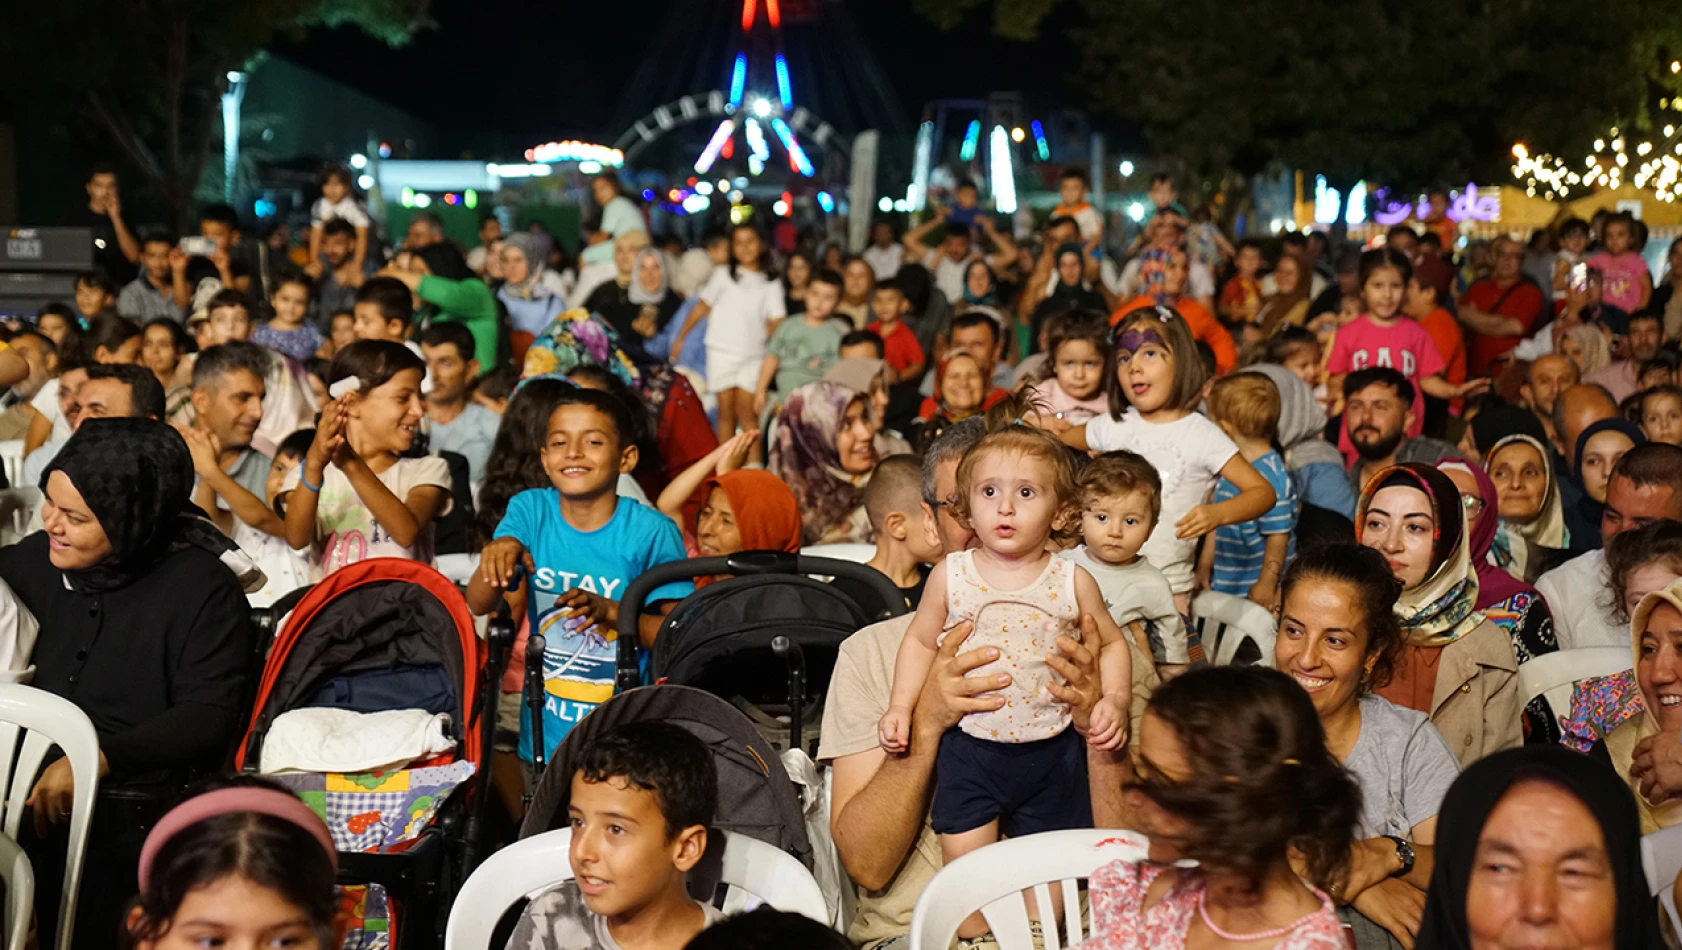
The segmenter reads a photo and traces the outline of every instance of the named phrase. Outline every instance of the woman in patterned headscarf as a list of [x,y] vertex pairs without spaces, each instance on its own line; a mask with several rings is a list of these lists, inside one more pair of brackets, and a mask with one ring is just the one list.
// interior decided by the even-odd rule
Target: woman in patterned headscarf
[[837,383],[820,381],[798,388],[791,394],[779,416],[776,437],[770,448],[768,468],[788,485],[799,503],[804,527],[802,540],[807,544],[869,541],[872,533],[862,503],[862,490],[879,460],[873,443],[877,429],[867,394],[859,393]]
[[1495,751],[1518,745],[1522,739],[1516,657],[1510,638],[1475,608],[1480,583],[1470,560],[1470,546],[1460,494],[1449,477],[1423,463],[1409,463],[1383,470],[1371,478],[1357,508],[1356,529],[1359,542],[1384,554],[1404,590],[1397,607],[1407,640],[1390,683],[1377,693],[1393,703],[1428,714],[1463,766]]

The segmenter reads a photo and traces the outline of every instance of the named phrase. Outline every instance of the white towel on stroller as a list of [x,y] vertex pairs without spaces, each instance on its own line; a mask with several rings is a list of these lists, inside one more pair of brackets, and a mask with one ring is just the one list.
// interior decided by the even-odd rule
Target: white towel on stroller
[[342,709],[313,707],[290,710],[275,719],[262,743],[260,771],[266,773],[293,771],[349,773],[397,769],[451,750],[455,743],[449,736],[450,716],[418,710],[396,710],[373,713],[361,713]]

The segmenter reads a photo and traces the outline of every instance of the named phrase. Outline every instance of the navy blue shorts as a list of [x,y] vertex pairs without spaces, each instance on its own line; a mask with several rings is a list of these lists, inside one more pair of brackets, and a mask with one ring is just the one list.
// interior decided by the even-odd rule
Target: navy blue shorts
[[954,834],[973,830],[999,818],[1003,835],[1018,836],[1046,831],[1093,827],[1084,741],[1072,727],[1051,738],[1030,743],[1005,743],[978,739],[955,727],[943,735],[937,755],[936,788],[932,804],[932,825],[937,834]]

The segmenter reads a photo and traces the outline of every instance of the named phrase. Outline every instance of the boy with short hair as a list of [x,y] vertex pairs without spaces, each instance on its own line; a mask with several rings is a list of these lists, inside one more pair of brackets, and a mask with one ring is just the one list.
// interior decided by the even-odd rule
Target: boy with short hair
[[413,318],[413,295],[405,284],[393,277],[375,277],[365,282],[356,292],[353,313],[353,326],[356,339],[375,339],[403,343]]
[[[630,408],[609,393],[580,388],[561,397],[549,420],[541,461],[553,487],[527,490],[513,497],[467,589],[467,602],[477,615],[491,613],[513,581],[515,605],[524,599],[532,631],[546,636],[544,738],[549,753],[575,724],[614,693],[619,602],[631,580],[651,567],[687,557],[677,525],[654,509],[616,494],[620,474],[633,472],[638,460]],[[676,602],[695,590],[691,581],[661,585],[646,597],[638,630],[642,646],[651,646],[664,616]],[[523,711],[519,755],[532,761],[529,712]]]
[[[1294,553],[1294,535],[1300,502],[1282,458],[1274,448],[1281,411],[1281,396],[1272,381],[1259,373],[1241,373],[1215,380],[1208,398],[1209,417],[1235,442],[1241,455],[1270,483],[1277,497],[1273,508],[1259,519],[1218,527],[1211,540],[1204,545],[1199,567],[1200,587],[1247,598],[1271,611],[1278,603],[1280,577]],[[1238,488],[1224,477],[1218,480],[1213,497],[1215,505],[1237,496]]]
[[244,341],[249,339],[252,329],[250,310],[244,294],[236,290],[225,289],[216,293],[206,305],[207,321],[207,338],[211,347],[232,341]]
[[724,919],[722,912],[689,896],[687,874],[703,857],[718,798],[716,767],[705,743],[682,727],[668,722],[644,720],[617,725],[585,748],[572,778],[568,805],[572,834],[568,857],[573,877],[533,897],[516,924],[506,950],[680,950],[700,932]]
[[85,324],[105,313],[113,304],[116,292],[108,276],[102,271],[97,269],[80,273],[76,276],[75,293],[75,307],[78,315]]
[[1060,202],[1052,211],[1051,218],[1070,217],[1076,221],[1084,251],[1087,255],[1096,257],[1102,240],[1104,227],[1101,213],[1086,199],[1089,186],[1086,172],[1076,166],[1068,166],[1059,175],[1058,187]]
[[[907,609],[917,610],[929,573],[929,566],[940,559],[943,553],[933,512],[921,500],[922,459],[918,455],[902,454],[884,459],[878,466],[864,492],[863,501],[876,541],[876,550],[866,564],[884,575],[902,592]],[[836,578],[831,583],[859,604],[873,620],[884,618],[888,607],[871,587],[842,578]]]
[[1084,568],[1094,578],[1112,618],[1124,631],[1137,622],[1147,642],[1132,641],[1142,654],[1148,655],[1164,679],[1183,671],[1191,661],[1187,631],[1166,578],[1139,553],[1160,518],[1162,486],[1158,472],[1145,457],[1125,449],[1103,453],[1083,466],[1077,480],[1080,490],[1083,545],[1058,554]]
[[878,319],[865,327],[882,339],[884,346],[884,358],[888,364],[890,382],[896,383],[915,380],[922,375],[925,365],[925,355],[914,331],[904,322],[903,317],[909,308],[905,293],[896,280],[878,282],[873,295],[873,310]]
[[841,338],[839,348],[838,359],[852,359],[885,360],[885,344],[881,337],[873,331],[860,329],[850,332]]
[[754,399],[754,413],[761,416],[770,402],[769,390],[774,377],[778,405],[798,387],[822,379],[825,371],[838,359],[842,334],[830,320],[840,300],[842,276],[830,268],[819,268],[813,274],[808,285],[804,311],[798,318],[781,320],[768,343]]

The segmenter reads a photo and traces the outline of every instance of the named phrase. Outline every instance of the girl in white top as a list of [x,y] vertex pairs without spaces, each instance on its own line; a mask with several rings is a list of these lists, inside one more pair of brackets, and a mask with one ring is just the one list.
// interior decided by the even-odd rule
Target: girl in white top
[[[1142,551],[1168,580],[1181,613],[1188,614],[1193,581],[1196,540],[1219,526],[1259,518],[1273,506],[1276,497],[1269,483],[1239,453],[1236,446],[1215,423],[1194,411],[1202,397],[1206,374],[1186,320],[1171,308],[1158,306],[1129,312],[1114,328],[1116,371],[1108,381],[1110,412],[1060,434],[1066,444],[1083,451],[1131,450],[1143,456],[1159,473],[1163,487],[1160,517]],[[1204,503],[1218,478],[1226,478],[1240,490],[1236,497],[1218,504]]]
[[340,392],[325,408],[303,463],[291,472],[283,485],[287,542],[295,549],[311,548],[314,580],[367,558],[397,557],[433,564],[433,521],[451,508],[451,481],[446,463],[438,457],[404,458],[424,413],[420,390],[425,363],[400,343],[382,340],[360,340],[336,354],[328,374],[329,390]]
[[[1083,615],[1092,617],[1098,631],[1101,698],[1092,708],[1086,740],[1099,749],[1118,749],[1126,739],[1131,675],[1129,648],[1106,608],[1099,587],[1085,568],[1048,552],[1054,532],[1072,540],[1079,532],[1074,461],[1054,437],[1021,421],[1029,403],[1017,396],[1004,399],[988,413],[989,433],[960,461],[953,507],[955,517],[974,528],[980,548],[948,555],[932,576],[897,654],[889,708],[879,724],[881,746],[892,755],[905,752],[911,741],[911,712],[946,630],[966,620],[974,625],[964,649],[996,648],[999,658],[972,674],[1009,673],[1012,681],[997,693],[1004,701],[996,711],[968,713],[940,742],[933,819],[946,862],[997,840],[1001,822],[1016,835],[1052,829],[1037,823],[1050,813],[1076,827],[1080,808],[1063,811],[1048,807],[1048,802],[1080,803],[1088,795],[1083,770],[1044,765],[1068,760],[1052,750],[1068,747],[1071,712],[1062,680],[1047,663],[1061,635],[1078,641]],[[1047,757],[1020,758],[1030,744],[1040,744]]]
[[355,197],[350,171],[342,166],[328,165],[321,173],[319,184],[322,195],[312,207],[309,253],[310,261],[305,270],[312,279],[319,279],[324,271],[322,256],[323,229],[326,222],[342,218],[356,228],[356,240],[352,258],[352,272],[358,276],[357,285],[364,270],[370,218]]
[[[675,364],[690,332],[701,319],[709,320],[704,340],[707,356],[707,388],[718,397],[716,432],[721,444],[736,433],[757,427],[753,403],[768,338],[786,314],[783,288],[770,272],[765,244],[755,227],[744,223],[733,226],[730,237],[731,263],[714,271],[672,345],[671,359]],[[758,462],[760,450],[756,443],[749,460]]]

